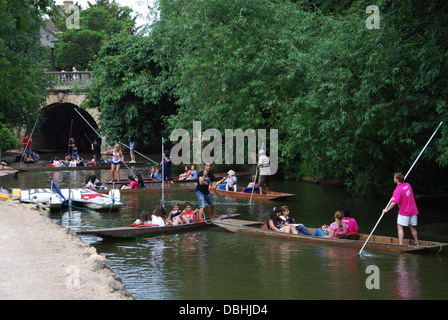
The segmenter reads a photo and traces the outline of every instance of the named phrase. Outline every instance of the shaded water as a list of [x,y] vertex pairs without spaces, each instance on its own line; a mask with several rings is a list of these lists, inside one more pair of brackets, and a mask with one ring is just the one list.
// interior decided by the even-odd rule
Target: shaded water
[[[83,240],[95,246],[99,252],[107,257],[110,265],[136,299],[190,299],[194,300],[237,299],[264,300],[295,299],[448,299],[448,256],[400,254],[374,251],[358,255],[359,250],[314,244],[308,244],[234,234],[217,227],[211,227],[199,231],[142,239],[114,240],[104,240],[98,237],[84,236]],[[296,197],[280,202],[267,202],[254,199],[250,206],[247,199],[222,197],[223,204],[228,211],[242,213],[241,219],[264,221],[268,212],[274,206],[287,204],[290,208],[292,217],[308,226],[313,227],[331,223],[335,210],[348,206],[357,220],[362,233],[370,233],[389,199],[364,199],[356,198],[337,188],[300,182],[273,180],[271,190],[294,193]],[[197,199],[193,192],[179,193],[165,193],[163,200],[160,193],[121,196],[125,207],[115,212],[100,212],[72,208],[51,212],[51,218],[54,222],[75,229],[98,228],[130,225],[139,215],[142,210],[151,210],[162,201],[169,212],[173,203],[189,201],[197,208]],[[89,171],[41,172],[20,173],[17,178],[2,181],[3,188],[22,187],[49,187],[52,180],[61,188],[80,187]],[[420,212],[418,229],[420,239],[448,242],[447,228],[448,222],[443,206],[425,202],[418,202]],[[383,218],[375,233],[396,236],[396,211]],[[368,289],[365,282],[372,283],[371,273],[366,272],[371,265],[379,267],[379,289]],[[219,199],[214,195],[216,215],[225,213]],[[110,171],[96,171],[97,176],[103,179],[110,179]],[[214,172],[224,172],[232,168],[222,166]],[[248,177],[240,178],[242,186],[248,183]],[[128,170],[122,168],[122,177],[126,177]],[[149,167],[142,168],[138,167],[137,171],[146,171]],[[176,168],[173,173],[180,173],[181,169]],[[391,193],[394,187],[391,183]]]

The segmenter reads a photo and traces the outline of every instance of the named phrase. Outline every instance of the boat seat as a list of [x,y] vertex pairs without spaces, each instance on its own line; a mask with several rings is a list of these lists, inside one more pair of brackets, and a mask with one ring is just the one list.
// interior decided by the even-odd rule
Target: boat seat
[[339,235],[337,238],[341,239],[358,240],[360,236],[358,232],[351,232],[353,233],[348,233]]

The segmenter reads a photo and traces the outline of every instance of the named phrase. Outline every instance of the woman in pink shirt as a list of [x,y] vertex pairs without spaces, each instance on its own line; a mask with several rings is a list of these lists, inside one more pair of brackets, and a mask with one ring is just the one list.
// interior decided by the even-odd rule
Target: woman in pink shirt
[[417,220],[418,210],[415,201],[412,188],[410,184],[404,182],[404,178],[403,174],[398,172],[394,174],[394,183],[397,185],[392,197],[391,202],[389,206],[383,210],[383,214],[389,211],[398,204],[399,208],[398,216],[397,221],[397,227],[399,242],[399,244],[403,244],[404,233],[403,226],[408,226],[414,239],[414,244],[419,246],[417,231],[415,227],[417,226]]
[[348,229],[348,224],[342,220],[344,217],[342,210],[339,210],[335,212],[334,217],[335,221],[330,225],[328,229],[328,233],[323,229],[327,229],[327,226],[322,226],[322,228],[317,228],[315,232],[311,235],[316,236],[328,238],[337,238],[339,235],[346,234]]

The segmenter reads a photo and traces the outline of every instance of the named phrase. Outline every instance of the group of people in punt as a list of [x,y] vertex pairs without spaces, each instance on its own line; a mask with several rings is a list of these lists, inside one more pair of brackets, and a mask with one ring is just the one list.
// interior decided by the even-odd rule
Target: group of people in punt
[[266,229],[274,231],[289,233],[307,235],[330,238],[336,238],[344,234],[357,233],[358,231],[358,226],[356,220],[350,217],[350,209],[339,210],[334,213],[334,222],[329,225],[323,225],[322,227],[318,228],[311,234],[305,226],[305,225],[296,222],[293,218],[289,217],[289,206],[283,206],[281,207],[274,207],[271,211],[266,221]]
[[175,202],[173,206],[171,211],[167,216],[165,208],[161,205],[156,206],[151,216],[147,210],[142,211],[140,218],[135,221],[132,225],[134,226],[141,225],[164,226],[169,225],[178,225],[204,221],[199,216],[199,209],[193,210],[192,206],[190,202],[186,202],[182,211],[181,212],[179,203]]

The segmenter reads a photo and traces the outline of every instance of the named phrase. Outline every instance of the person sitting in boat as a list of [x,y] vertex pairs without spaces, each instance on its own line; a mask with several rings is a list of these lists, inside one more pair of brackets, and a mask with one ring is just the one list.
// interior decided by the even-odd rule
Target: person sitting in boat
[[53,164],[53,167],[65,167],[65,165],[60,161],[59,157],[55,157],[57,158],[54,158],[54,160],[52,164]]
[[192,223],[196,222],[198,209],[194,210],[193,211],[192,206],[190,202],[186,202],[185,204],[185,208],[182,213],[181,215],[181,219],[182,219],[184,223],[189,224],[187,223]]
[[79,155],[77,155],[76,158],[76,166],[79,167],[84,167],[85,165],[83,161],[83,158]]
[[131,225],[153,224],[152,223],[152,221],[150,219],[150,215],[148,211],[145,210],[141,212],[140,219],[138,219]]
[[71,158],[71,160],[69,160],[69,167],[77,167],[77,160],[75,158]]
[[251,188],[256,187],[256,183],[254,182],[255,178],[255,175],[253,175],[251,181],[252,182],[249,182],[246,188]]
[[266,227],[268,230],[277,231],[288,233],[298,234],[298,232],[296,228],[280,218],[281,213],[281,209],[277,207],[274,207],[271,211],[266,221]]
[[289,217],[289,215],[290,211],[288,206],[283,206],[279,209],[281,209],[281,212],[280,219],[284,220],[286,222],[291,225],[295,225],[298,232],[298,233],[307,235],[311,235],[311,234],[303,224],[300,224],[296,222],[293,218]]
[[197,180],[198,178],[198,174],[197,170],[196,170],[194,165],[192,165],[190,169],[190,174],[188,178],[186,179],[189,180]]
[[129,176],[128,174],[129,185],[123,185],[119,188],[122,189],[138,189],[139,187],[137,178],[130,174]]
[[172,222],[167,218],[165,209],[162,205],[158,205],[154,210],[152,216],[151,215],[153,225],[163,226],[172,224]]
[[158,181],[161,181],[162,179],[161,174],[159,172],[160,169],[157,167],[155,167],[154,170],[153,178]]
[[226,183],[226,191],[232,190],[235,192],[239,191],[238,190],[237,185],[237,179],[233,170],[229,170],[228,172],[228,176],[226,177],[224,182]]
[[95,175],[91,175],[90,177],[89,174],[86,178],[86,183],[85,187],[92,190],[107,190],[107,188],[105,185],[101,184],[99,180],[97,179]]
[[147,189],[146,185],[144,183],[143,178],[141,173],[139,173],[135,176],[137,177],[138,187],[140,189]]
[[186,180],[191,174],[191,170],[188,169],[188,166],[185,166],[184,171],[184,173],[179,175],[179,180]]
[[172,211],[169,213],[168,218],[173,224],[174,225],[178,225],[183,224],[183,221],[181,217],[182,211],[180,211],[180,207],[178,203],[176,201],[173,205]]
[[342,210],[344,215],[343,221],[348,224],[348,228],[347,233],[358,233],[359,231],[358,225],[356,220],[355,219],[350,217],[351,212],[350,209],[346,208]]
[[316,236],[328,238],[336,238],[341,235],[346,234],[348,229],[348,224],[342,220],[344,216],[342,210],[339,210],[335,212],[334,216],[335,222],[331,223],[327,231],[326,225],[322,226],[321,228],[317,228],[315,232],[311,235]]

